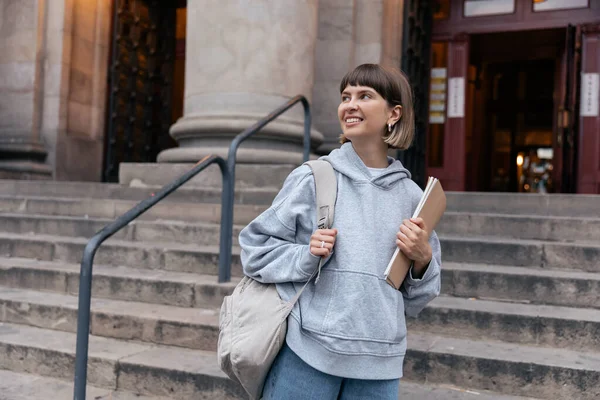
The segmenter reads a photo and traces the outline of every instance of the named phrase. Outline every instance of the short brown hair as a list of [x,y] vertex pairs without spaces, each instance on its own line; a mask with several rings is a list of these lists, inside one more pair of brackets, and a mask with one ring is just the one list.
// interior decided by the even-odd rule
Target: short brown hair
[[[384,131],[387,133],[382,137],[389,147],[404,150],[410,147],[414,137],[414,118],[413,95],[411,86],[405,74],[397,69],[386,67],[376,64],[362,64],[344,76],[340,85],[340,94],[344,91],[348,85],[353,86],[362,86],[371,87],[385,99],[390,107],[398,105],[402,106],[402,114],[400,119],[395,125],[392,132]],[[349,141],[342,133],[340,140],[341,144]]]

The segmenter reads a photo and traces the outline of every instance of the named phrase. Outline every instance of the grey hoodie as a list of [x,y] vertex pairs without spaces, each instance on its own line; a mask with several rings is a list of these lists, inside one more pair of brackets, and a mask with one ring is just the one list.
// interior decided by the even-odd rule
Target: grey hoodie
[[[313,368],[332,375],[357,379],[394,379],[402,376],[403,361],[407,345],[405,315],[416,316],[440,291],[441,250],[437,236],[434,232],[430,239],[434,257],[421,279],[414,279],[410,273],[399,292],[387,284],[383,274],[396,247],[396,235],[403,220],[411,217],[423,192],[410,178],[410,174],[399,161],[389,158],[389,167],[374,177],[348,142],[321,159],[329,161],[336,171],[338,191],[333,226],[338,232],[333,254],[324,266],[318,282],[309,284],[288,319],[287,344],[298,356]],[[319,259],[309,252],[309,238],[316,229],[316,214],[314,180],[309,166],[300,166],[289,175],[271,206],[240,232],[241,258],[245,274],[259,281],[276,283],[282,299],[290,300],[317,268]]]

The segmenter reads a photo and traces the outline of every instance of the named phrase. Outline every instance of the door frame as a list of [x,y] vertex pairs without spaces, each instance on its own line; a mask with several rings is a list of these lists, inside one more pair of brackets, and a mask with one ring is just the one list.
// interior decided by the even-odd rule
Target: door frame
[[[600,115],[592,116],[584,116],[580,115],[578,119],[579,125],[577,140],[578,142],[577,173],[577,193],[600,194]],[[593,74],[600,75],[600,21],[599,23],[586,25],[582,27],[581,52],[581,74]],[[596,93],[596,96],[600,97],[600,93]]]
[[[582,9],[534,12],[531,0],[516,0],[516,9],[513,14],[478,17],[463,17],[463,0],[452,0],[449,19],[434,21],[432,41],[448,43],[448,86],[451,78],[463,78],[464,85],[462,89],[466,96],[468,92],[467,84],[470,52],[469,45],[471,35],[481,33],[494,33],[555,28],[567,28],[568,24],[579,25],[588,24],[584,28],[582,51],[583,55],[582,72],[600,72],[600,0],[589,0],[589,8]],[[467,190],[467,180],[472,180],[470,176],[466,176],[466,131],[468,123],[467,119],[471,117],[465,109],[461,117],[450,117],[447,113],[444,131],[444,166],[433,168],[427,165],[427,175],[438,176],[446,190],[463,191]],[[581,148],[576,160],[572,178],[577,181],[577,193],[600,193],[600,117],[596,118],[580,118],[576,145]],[[465,97],[463,107],[469,102]],[[555,132],[559,129],[555,120]],[[558,109],[555,104],[555,116]]]

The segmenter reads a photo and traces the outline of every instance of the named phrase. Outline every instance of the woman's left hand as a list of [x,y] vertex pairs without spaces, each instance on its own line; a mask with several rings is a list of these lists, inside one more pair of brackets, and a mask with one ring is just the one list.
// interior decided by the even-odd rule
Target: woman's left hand
[[425,224],[422,218],[409,219],[411,220],[404,220],[397,235],[396,243],[400,250],[410,259],[414,261],[414,267],[418,272],[423,270],[430,262],[432,258],[432,249],[429,243],[429,239]]

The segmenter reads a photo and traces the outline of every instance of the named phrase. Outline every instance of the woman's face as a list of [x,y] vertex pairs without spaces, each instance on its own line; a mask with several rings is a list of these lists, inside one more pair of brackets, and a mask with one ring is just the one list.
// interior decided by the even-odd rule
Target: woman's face
[[341,102],[338,108],[338,116],[342,130],[347,139],[351,140],[370,137],[377,138],[381,138],[385,131],[391,113],[391,109],[385,99],[371,87],[361,86],[352,86],[348,85],[341,94]]

